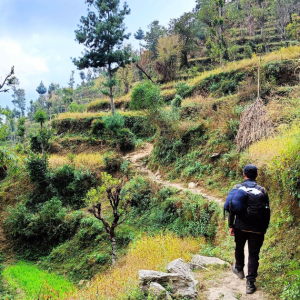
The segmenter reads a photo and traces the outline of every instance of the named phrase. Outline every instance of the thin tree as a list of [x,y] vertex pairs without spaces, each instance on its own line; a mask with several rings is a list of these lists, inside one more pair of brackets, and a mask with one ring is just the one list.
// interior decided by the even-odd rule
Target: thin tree
[[2,83],[0,81],[0,92],[7,92],[10,90],[8,89],[4,89],[2,88],[6,85],[9,85],[7,86],[14,84],[17,79],[13,76],[14,74],[14,65],[11,69],[10,73],[7,75]]
[[131,201],[129,198],[125,201],[121,199],[121,191],[124,184],[124,180],[123,182],[113,189],[109,187],[106,191],[109,202],[112,209],[113,219],[111,223],[103,216],[102,212],[102,204],[101,202],[97,204],[92,206],[88,211],[91,213],[99,220],[103,223],[105,230],[109,237],[111,243],[112,255],[112,265],[115,266],[117,259],[117,254],[116,245],[117,247],[115,230],[117,226],[121,225],[126,219],[128,214]]
[[17,136],[20,136],[23,146],[24,144],[24,138],[26,129],[25,124],[26,119],[25,117],[21,117],[18,119],[17,128]]
[[126,47],[122,49],[123,40],[129,39],[130,34],[125,34],[125,26],[123,22],[126,15],[130,15],[130,10],[126,2],[121,10],[119,6],[121,1],[117,0],[86,0],[89,7],[88,16],[86,17],[81,17],[79,29],[75,31],[76,35],[76,39],[79,43],[84,45],[86,48],[84,55],[78,59],[73,59],[73,63],[77,66],[78,69],[106,67],[108,73],[108,77],[105,86],[109,90],[101,90],[102,93],[110,97],[112,115],[114,113],[114,107],[113,88],[117,83],[115,78],[115,74],[119,67],[124,66],[131,62],[131,54]]
[[43,136],[43,125],[47,119],[47,115],[43,110],[39,109],[36,113],[34,117],[36,122],[39,123],[40,123],[41,129],[40,137],[41,139],[42,154],[44,155],[44,151]]

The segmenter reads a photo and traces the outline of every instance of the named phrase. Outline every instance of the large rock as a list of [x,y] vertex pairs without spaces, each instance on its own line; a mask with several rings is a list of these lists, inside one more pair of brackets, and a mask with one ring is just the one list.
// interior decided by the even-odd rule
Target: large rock
[[197,187],[199,185],[193,182],[190,182],[188,185],[188,189],[193,189]]
[[167,267],[167,271],[170,273],[177,273],[189,278],[192,278],[190,279],[194,280],[196,286],[198,283],[197,279],[196,281],[194,275],[189,265],[185,263],[183,259],[181,258],[179,258],[169,263]]
[[148,270],[140,270],[139,273],[140,286],[145,293],[149,288],[151,283],[154,282],[158,283],[162,285],[169,285],[171,288],[173,297],[180,296],[185,297],[189,299],[196,299],[197,295],[196,285],[195,284],[195,280],[189,277],[176,273],[165,273],[156,271]]
[[191,262],[192,264],[201,265],[213,265],[215,264],[222,265],[226,264],[229,265],[228,263],[218,258],[214,257],[209,257],[200,255],[196,255],[192,258]]
[[159,298],[161,300],[172,300],[172,296],[171,298],[170,294],[163,286],[156,282],[151,282],[150,285],[149,290],[149,294],[150,296]]

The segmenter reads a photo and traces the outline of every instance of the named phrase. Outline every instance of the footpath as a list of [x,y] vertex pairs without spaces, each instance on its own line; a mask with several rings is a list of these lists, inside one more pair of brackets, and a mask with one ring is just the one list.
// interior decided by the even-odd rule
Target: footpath
[[[246,279],[241,280],[228,269],[221,271],[215,276],[209,279],[205,279],[203,283],[203,276],[200,276],[200,284],[205,285],[205,290],[203,293],[199,292],[199,299],[204,300],[266,300],[269,298],[260,289],[258,285],[258,291],[251,295],[247,295],[245,291],[246,289]],[[169,186],[179,190],[188,191],[192,193],[201,195],[210,201],[214,201],[223,206],[224,200],[220,198],[209,195],[202,189],[196,186],[193,188],[186,188],[183,183],[172,183],[172,182],[163,180],[158,172],[154,174],[151,170],[144,166],[142,160],[150,156],[153,149],[153,145],[149,143],[146,143],[143,148],[131,153],[124,157],[124,159],[129,160],[138,171],[142,175],[146,176],[162,186]],[[247,274],[248,252],[248,247],[246,243],[245,252],[245,274]]]

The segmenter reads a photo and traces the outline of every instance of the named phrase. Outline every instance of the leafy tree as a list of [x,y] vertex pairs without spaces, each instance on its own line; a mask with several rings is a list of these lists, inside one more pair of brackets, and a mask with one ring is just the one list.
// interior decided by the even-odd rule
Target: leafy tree
[[198,38],[201,34],[201,29],[202,29],[199,22],[196,17],[196,13],[185,13],[185,14],[180,17],[181,18],[175,19],[173,20],[174,24],[174,32],[179,35],[179,37],[180,41],[183,46],[181,52],[181,62],[182,66],[188,66],[188,55],[191,51],[195,50],[196,46],[198,46]]
[[36,113],[34,117],[36,122],[39,123],[40,123],[41,129],[41,140],[42,154],[44,154],[44,148],[42,134],[43,136],[43,125],[47,119],[47,115],[46,114],[43,110],[39,109]]
[[47,93],[47,89],[43,83],[42,80],[40,84],[37,88],[36,91],[37,91],[39,95],[43,95]]
[[141,53],[141,48],[142,46],[141,41],[144,40],[145,36],[145,35],[144,31],[140,28],[139,29],[134,35],[135,39],[140,41],[139,45],[140,47],[140,51]]
[[288,36],[293,39],[296,40],[300,41],[300,17],[295,14],[292,16],[293,22],[288,25],[286,29],[287,31]]
[[73,89],[74,87],[75,82],[74,75],[75,71],[71,71],[70,79],[68,83],[70,89]]
[[149,30],[148,33],[147,31],[144,39],[146,42],[146,48],[154,53],[155,58],[157,58],[158,55],[157,50],[158,39],[161,37],[166,35],[166,28],[160,25],[158,20],[156,20],[154,21],[148,25]]
[[123,22],[126,15],[129,15],[130,11],[126,2],[121,10],[119,6],[121,1],[117,0],[87,0],[88,6],[94,10],[90,9],[87,17],[82,17],[80,21],[79,29],[75,31],[76,35],[76,40],[81,44],[86,45],[86,51],[83,56],[78,59],[73,59],[73,63],[80,69],[105,67],[108,72],[108,77],[105,86],[110,91],[104,90],[100,92],[110,97],[112,114],[114,114],[113,87],[117,84],[115,74],[119,67],[130,63],[130,58],[131,54],[126,47],[122,49],[122,43],[131,36],[125,33],[125,27]]
[[25,90],[23,89],[19,89],[13,88],[14,93],[13,93],[12,97],[13,97],[12,103],[15,105],[19,112],[21,116],[25,116],[26,102],[25,94]]
[[111,116],[104,116],[103,119],[105,126],[105,127],[108,131],[112,133],[115,138],[117,151],[120,151],[120,148],[118,140],[118,131],[122,128],[124,127],[124,123],[125,123],[123,116],[120,113],[116,112]]
[[22,117],[18,119],[17,128],[17,136],[20,136],[23,144],[24,144],[24,138],[26,129],[25,124],[26,118],[24,117]]
[[86,75],[85,75],[84,71],[81,71],[79,74],[82,81],[82,84],[84,84],[84,80],[86,79]]

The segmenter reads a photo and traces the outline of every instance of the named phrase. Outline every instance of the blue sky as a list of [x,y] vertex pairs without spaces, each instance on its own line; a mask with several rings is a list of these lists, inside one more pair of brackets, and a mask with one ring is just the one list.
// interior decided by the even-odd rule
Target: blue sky
[[[78,57],[84,48],[76,42],[74,33],[81,16],[86,15],[87,7],[84,0],[0,0],[0,80],[10,71],[11,65],[15,66],[16,75],[20,80],[20,88],[24,88],[26,92],[27,104],[31,99],[36,100],[38,94],[34,91],[41,81],[48,87],[51,82],[58,83],[62,86],[66,86],[72,70],[77,70],[71,61],[70,57]],[[147,25],[156,19],[166,26],[171,18],[177,18],[185,12],[191,11],[195,5],[195,0],[127,0],[132,13],[126,17],[125,22],[127,29],[132,35],[129,42],[136,45],[133,35],[140,27],[147,32]],[[11,106],[11,94],[0,93],[0,103],[2,107],[7,105]],[[79,72],[75,71],[75,79],[79,84]]]

